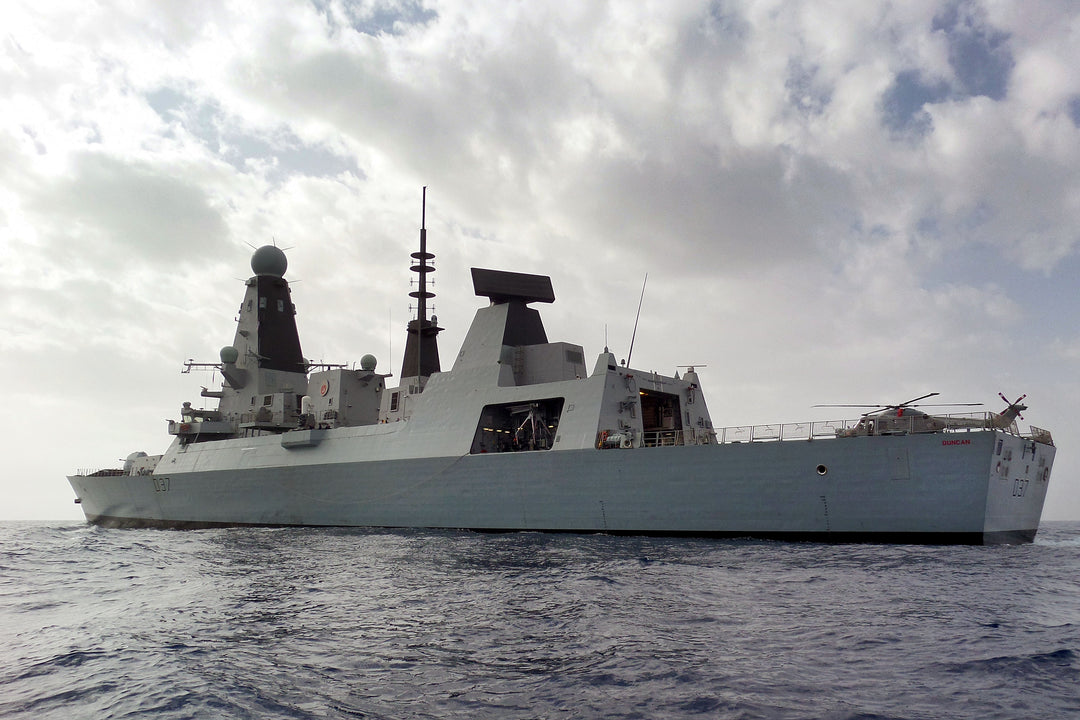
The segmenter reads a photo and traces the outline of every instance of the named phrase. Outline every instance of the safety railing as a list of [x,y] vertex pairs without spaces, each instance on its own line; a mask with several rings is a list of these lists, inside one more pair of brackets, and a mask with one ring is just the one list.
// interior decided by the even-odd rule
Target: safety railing
[[682,430],[663,430],[659,431],[647,431],[642,433],[642,441],[641,445],[644,447],[660,447],[684,445],[684,434]]
[[[989,412],[976,412],[929,416],[917,415],[894,417],[869,416],[859,419],[818,421],[776,424],[732,426],[715,429],[718,444],[806,440],[832,438],[854,429],[863,420],[872,420],[875,424],[872,434],[900,434],[922,432],[970,432],[991,429],[993,420],[998,416]],[[997,429],[1007,433],[1053,445],[1050,431],[1032,426],[1027,434],[1022,432],[1014,421],[1009,427]]]
[[100,477],[121,476],[125,475],[125,471],[122,469],[98,469],[90,468],[88,469],[80,469],[76,472],[76,476],[85,477]]
[[824,421],[745,426],[734,426],[717,429],[717,440],[719,444],[732,443],[795,440],[804,440],[836,437],[838,431],[850,428],[857,424],[858,420],[832,420]]

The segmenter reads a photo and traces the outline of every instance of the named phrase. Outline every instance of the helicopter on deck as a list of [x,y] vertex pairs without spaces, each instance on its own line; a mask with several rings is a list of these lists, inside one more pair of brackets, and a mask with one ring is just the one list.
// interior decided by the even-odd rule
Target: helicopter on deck
[[[875,408],[863,415],[853,427],[838,429],[836,433],[837,437],[854,437],[876,435],[920,434],[941,432],[945,430],[972,428],[987,429],[1015,430],[1015,421],[1028,406],[1022,404],[1026,394],[1011,402],[1002,393],[998,394],[1008,406],[1000,413],[986,413],[981,417],[963,417],[944,415],[934,415],[917,409],[920,401],[940,394],[933,392],[899,404],[889,405],[817,405],[813,407]],[[983,403],[950,403],[931,405],[935,407],[978,406]]]

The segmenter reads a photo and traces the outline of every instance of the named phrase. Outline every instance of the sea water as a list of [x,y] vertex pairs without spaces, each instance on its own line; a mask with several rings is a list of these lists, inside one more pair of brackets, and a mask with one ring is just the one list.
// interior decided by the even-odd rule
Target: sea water
[[843,545],[560,534],[238,528],[194,531],[114,530],[62,523],[0,523],[0,716],[7,718],[725,718],[1080,718],[1080,523],[1046,523],[1032,545],[981,547]]

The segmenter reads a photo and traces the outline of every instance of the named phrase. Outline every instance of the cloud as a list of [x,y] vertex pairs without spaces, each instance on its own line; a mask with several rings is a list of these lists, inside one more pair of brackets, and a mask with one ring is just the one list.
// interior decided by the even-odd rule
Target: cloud
[[43,219],[50,217],[64,217],[63,227],[54,226],[49,232],[51,242],[61,244],[73,261],[85,260],[82,256],[108,251],[90,246],[108,245],[111,251],[158,263],[199,262],[225,239],[225,221],[202,186],[183,180],[193,173],[185,167],[151,166],[94,153],[83,153],[72,157],[73,170],[70,176],[54,182],[29,207]]
[[[948,386],[967,394],[1073,373],[1076,306],[1071,285],[1080,228],[1080,53],[1072,36],[1078,13],[1067,3],[1033,0],[1020,6],[980,2],[690,2],[569,5],[322,1],[274,4],[166,3],[125,8],[81,4],[21,6],[11,11],[0,47],[0,270],[3,341],[23,354],[1,368],[34,384],[70,366],[63,390],[92,400],[94,387],[119,388],[136,358],[141,385],[160,372],[171,379],[139,396],[157,421],[180,401],[174,375],[179,359],[210,359],[232,338],[232,315],[252,247],[275,241],[288,249],[305,354],[336,363],[376,351],[382,368],[397,365],[408,311],[408,256],[417,238],[420,186],[429,185],[428,219],[445,364],[449,366],[477,301],[469,292],[469,265],[552,274],[559,302],[544,312],[552,338],[626,348],[644,273],[650,278],[635,357],[647,366],[666,367],[676,346],[689,362],[707,361],[718,415],[732,422],[789,420],[811,404],[847,398],[894,401]],[[1046,379],[1031,396],[1067,396]]]

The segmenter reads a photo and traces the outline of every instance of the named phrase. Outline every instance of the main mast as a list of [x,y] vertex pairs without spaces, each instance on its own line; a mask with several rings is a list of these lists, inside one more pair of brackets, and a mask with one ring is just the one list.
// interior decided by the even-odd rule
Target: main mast
[[416,261],[409,269],[418,274],[417,289],[408,294],[417,300],[417,317],[409,322],[407,330],[407,339],[401,373],[403,378],[417,377],[417,390],[422,390],[424,382],[432,374],[441,370],[437,342],[437,333],[443,329],[437,326],[437,317],[427,318],[427,300],[436,296],[427,289],[427,277],[436,270],[430,263],[436,256],[427,251],[426,236],[426,185],[422,193],[422,215],[419,251],[411,253],[411,257]]

